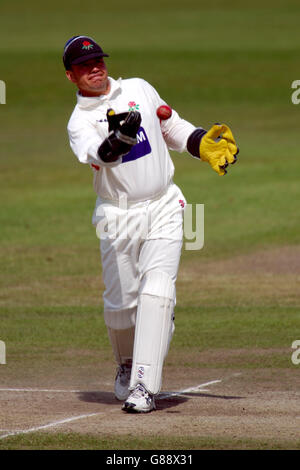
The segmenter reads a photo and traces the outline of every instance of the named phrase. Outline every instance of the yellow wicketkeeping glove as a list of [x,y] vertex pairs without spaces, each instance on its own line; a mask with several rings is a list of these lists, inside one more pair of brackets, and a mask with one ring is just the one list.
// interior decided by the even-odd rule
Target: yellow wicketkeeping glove
[[201,139],[199,151],[201,160],[208,162],[219,175],[223,175],[227,173],[226,168],[229,163],[234,164],[237,158],[238,150],[237,146],[230,128],[224,124],[215,124]]

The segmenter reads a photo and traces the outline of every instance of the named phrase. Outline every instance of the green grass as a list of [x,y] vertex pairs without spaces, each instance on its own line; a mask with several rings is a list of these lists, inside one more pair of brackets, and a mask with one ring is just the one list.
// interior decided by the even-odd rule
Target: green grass
[[[208,167],[186,154],[172,153],[175,169],[175,181],[182,189],[189,203],[205,203],[205,247],[199,251],[182,251],[182,267],[231,258],[237,255],[275,247],[300,245],[299,199],[299,107],[291,103],[291,83],[300,77],[300,68],[298,46],[300,5],[296,0],[253,1],[249,5],[233,0],[218,0],[211,4],[197,0],[152,2],[143,5],[138,1],[106,3],[93,0],[84,5],[80,0],[44,3],[31,0],[4,3],[0,7],[0,79],[6,81],[7,105],[0,105],[1,136],[0,159],[0,338],[7,343],[9,363],[26,372],[31,360],[45,365],[49,359],[58,367],[64,362],[67,348],[91,351],[82,361],[93,361],[97,351],[111,361],[111,353],[102,316],[102,288],[98,242],[91,220],[95,198],[90,168],[79,164],[69,148],[66,126],[75,103],[75,90],[65,77],[61,59],[63,45],[70,36],[83,33],[93,36],[111,56],[107,61],[111,77],[139,76],[153,84],[163,98],[187,120],[206,128],[222,120],[231,126],[240,148],[239,161],[223,179]],[[224,281],[224,289],[207,290],[207,298],[199,299],[197,277],[192,282],[180,285],[177,301],[177,327],[172,348],[187,367],[205,367],[205,361],[201,362],[201,352],[208,350],[241,349],[252,352],[219,367],[292,367],[289,355],[276,350],[289,348],[299,331],[299,303],[294,290],[292,297],[272,298],[259,289],[259,280],[253,278],[251,295],[241,288],[245,280],[237,275],[231,292],[231,277],[215,277],[216,286]],[[102,441],[87,435],[84,440],[73,434],[33,434],[29,436],[16,436],[0,442],[1,448],[72,448],[109,449],[112,442],[120,448],[199,448],[267,448],[271,443],[260,441],[232,442],[222,438],[162,440],[103,437]],[[275,350],[266,357],[253,355],[256,348]],[[295,445],[278,441],[271,445],[278,449]],[[288,278],[273,278],[274,290]]]
[[117,438],[112,435],[97,437],[90,435],[83,435],[75,433],[31,433],[30,435],[9,437],[4,441],[0,441],[0,449],[13,450],[17,448],[20,450],[114,450],[117,456],[119,450],[158,450],[233,450],[276,450],[299,449],[300,443],[275,441],[266,440],[244,439],[246,440],[238,439],[202,437],[193,438],[161,437],[148,437],[146,443],[144,439],[134,438],[129,435],[122,436]]
[[[292,342],[295,335],[294,326],[300,321],[299,311],[298,307],[287,307],[245,306],[233,307],[229,305],[223,308],[217,306],[211,307],[206,306],[202,307],[185,309],[187,308],[176,308],[176,323],[178,319],[178,329],[184,333],[177,336],[176,344],[180,347],[186,348],[189,350],[199,344],[202,350],[210,348],[262,348],[283,347]],[[281,330],[277,327],[281,324]]]
[[[295,326],[300,322],[299,307],[283,307],[249,306],[231,307],[207,306],[188,308],[179,305],[176,310],[176,331],[172,344],[172,351],[177,352],[173,360],[177,360],[181,350],[183,359],[188,352],[190,362],[184,364],[199,368],[212,365],[201,361],[201,352],[207,350],[240,349],[251,350],[239,359],[238,367],[294,367],[290,360],[291,352],[290,348],[295,336]],[[33,358],[45,364],[51,354],[51,360],[58,368],[66,359],[64,353],[70,349],[89,351],[91,356],[82,360],[93,360],[93,353],[105,354],[110,349],[101,309],[84,305],[80,307],[30,307],[6,308],[1,315],[1,335],[6,341],[8,352],[8,363],[24,365],[24,361],[29,364]],[[250,361],[249,356],[257,349],[264,350],[275,348],[283,349],[265,357],[263,350],[258,355],[258,361]],[[227,363],[227,368],[235,365],[232,361]],[[78,362],[78,356],[73,360]],[[224,367],[223,361],[219,366]]]

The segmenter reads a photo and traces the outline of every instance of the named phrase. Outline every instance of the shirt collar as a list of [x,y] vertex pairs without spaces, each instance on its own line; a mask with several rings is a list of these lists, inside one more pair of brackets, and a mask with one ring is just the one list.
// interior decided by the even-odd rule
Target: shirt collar
[[110,83],[110,92],[106,95],[101,95],[93,97],[89,97],[83,96],[77,90],[77,103],[80,108],[88,109],[94,108],[98,106],[113,97],[115,94],[120,93],[121,89],[121,87],[122,77],[117,80],[112,79],[114,78],[108,77],[108,79]]

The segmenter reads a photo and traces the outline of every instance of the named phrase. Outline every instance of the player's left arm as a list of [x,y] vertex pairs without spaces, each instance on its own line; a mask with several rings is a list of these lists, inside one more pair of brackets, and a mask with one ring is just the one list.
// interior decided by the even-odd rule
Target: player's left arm
[[225,124],[216,124],[208,131],[200,127],[196,128],[190,123],[180,118],[177,112],[173,110],[170,118],[161,122],[161,127],[164,138],[169,148],[179,152],[187,151],[193,156],[209,163],[214,170],[220,175],[226,175],[228,164],[234,164],[237,160],[237,156],[239,151],[232,132],[230,128]]
[[160,121],[160,124],[163,137],[169,149],[176,151],[181,153],[187,151],[187,141],[189,136],[195,131],[196,127],[189,122],[181,118],[173,108],[171,117],[168,119]]
[[159,123],[162,135],[168,147],[172,150],[183,152],[187,150],[186,145],[188,137],[196,128],[194,125],[181,118],[175,110],[172,110],[172,114],[170,118],[165,120],[159,120],[156,114],[157,109],[161,106],[167,104],[160,96],[154,87],[149,83],[143,79],[139,79],[141,90],[147,96],[147,100],[151,101],[151,111]]
[[187,121],[180,118],[177,112],[173,110],[170,118],[165,120],[161,121],[161,127],[164,138],[169,148],[181,152],[186,151],[200,160],[208,162],[215,171],[220,175],[226,175],[228,164],[234,164],[237,160],[237,156],[239,151],[230,127],[225,124],[216,124],[207,131],[200,127],[197,128]]
[[231,130],[226,124],[214,124],[208,132],[201,128],[195,129],[189,137],[187,141],[187,150],[191,155],[209,163],[214,170],[221,176],[226,174],[228,165],[236,162],[239,151]]
[[[160,121],[161,132],[169,149],[181,152],[187,151],[193,156],[209,163],[214,170],[220,175],[226,175],[228,165],[236,163],[239,150],[230,127],[225,124],[216,124],[207,131],[205,129],[197,127],[180,117],[173,108],[171,118]],[[144,82],[144,86],[148,88],[148,92],[152,97],[153,105],[157,108],[162,105],[166,105],[157,92],[148,82]]]

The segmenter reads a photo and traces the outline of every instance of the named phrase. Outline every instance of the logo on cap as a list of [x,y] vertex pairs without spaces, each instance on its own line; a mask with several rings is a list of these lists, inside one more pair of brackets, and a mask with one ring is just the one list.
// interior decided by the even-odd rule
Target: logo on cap
[[83,44],[82,49],[89,50],[93,48],[93,46],[89,41],[85,41],[81,44]]

